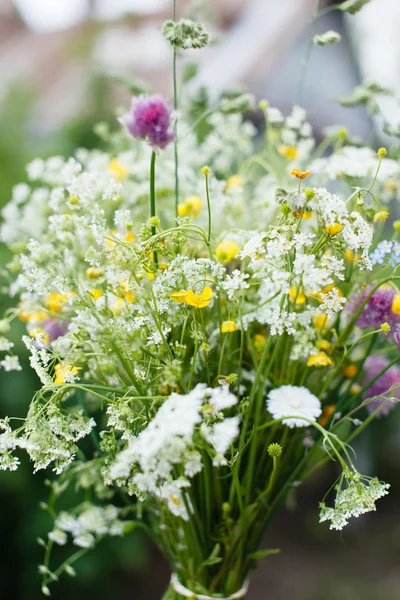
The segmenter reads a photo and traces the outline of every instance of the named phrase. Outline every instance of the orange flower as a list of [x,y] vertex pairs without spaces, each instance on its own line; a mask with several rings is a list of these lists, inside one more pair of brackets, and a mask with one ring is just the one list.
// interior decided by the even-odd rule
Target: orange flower
[[311,172],[307,170],[308,171],[303,171],[299,169],[295,168],[291,170],[290,174],[301,180],[305,179],[307,177],[311,176]]

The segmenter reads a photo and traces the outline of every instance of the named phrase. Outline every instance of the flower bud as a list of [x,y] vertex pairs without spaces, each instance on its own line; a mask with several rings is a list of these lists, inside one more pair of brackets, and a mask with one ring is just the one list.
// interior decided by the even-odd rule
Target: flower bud
[[378,150],[378,156],[381,158],[385,157],[387,155],[387,151],[386,148],[382,147]]
[[282,447],[277,443],[270,443],[267,450],[270,457],[275,458],[277,458],[281,456],[282,452]]

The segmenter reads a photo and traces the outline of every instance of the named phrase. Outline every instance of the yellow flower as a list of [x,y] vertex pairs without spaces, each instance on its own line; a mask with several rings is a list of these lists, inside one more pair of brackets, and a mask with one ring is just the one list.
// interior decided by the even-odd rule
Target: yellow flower
[[399,315],[400,313],[400,294],[396,294],[393,299],[391,309],[393,313]]
[[57,313],[62,311],[63,307],[67,303],[67,299],[66,295],[52,292],[44,299],[45,304],[51,312]]
[[304,220],[308,220],[313,217],[314,212],[312,211],[302,210],[298,210],[293,213],[295,217],[299,219],[301,218]]
[[328,326],[328,318],[327,314],[323,313],[324,314],[313,316],[313,320],[314,326],[317,330],[322,330],[327,328]]
[[303,291],[300,290],[298,291],[297,287],[293,285],[290,289],[288,294],[291,300],[297,304],[301,304],[305,303],[306,299],[306,297],[303,292]]
[[386,221],[389,216],[389,212],[385,211],[379,211],[374,215],[373,222],[375,223],[381,221]]
[[258,350],[264,346],[266,342],[266,335],[261,333],[256,333],[258,334],[255,334],[253,339],[254,347]]
[[135,240],[135,236],[132,232],[128,232],[124,237],[124,241],[131,243]]
[[343,293],[341,289],[333,284],[330,284],[326,286],[321,290],[310,294],[321,302],[323,301],[323,294],[326,294],[331,291],[336,291],[339,297],[343,297]]
[[329,349],[331,345],[329,341],[327,340],[323,340],[323,339],[318,342],[317,341],[317,346],[319,349],[324,351],[329,350]]
[[[116,244],[116,242],[114,240],[110,239],[106,239],[105,241],[106,245],[110,248],[113,248]],[[116,230],[111,230],[110,233],[110,235],[116,237],[118,233],[118,231]]]
[[227,263],[231,260],[235,258],[239,250],[239,246],[234,241],[230,240],[225,240],[220,243],[217,247],[215,251],[215,255],[218,260],[222,263]]
[[358,371],[357,366],[353,364],[351,364],[349,365],[343,369],[343,373],[346,377],[351,378],[355,377],[357,375]]
[[86,270],[86,275],[90,280],[96,279],[100,277],[104,274],[104,269],[102,268],[91,267]]
[[92,288],[89,292],[90,295],[96,300],[103,296],[103,291],[99,288]]
[[323,412],[321,416],[318,420],[318,422],[322,427],[326,426],[330,419],[333,415],[336,409],[336,405],[328,405],[323,408]]
[[108,170],[112,173],[115,180],[117,181],[121,181],[121,180],[126,178],[129,174],[130,169],[126,166],[121,164],[121,163],[117,158],[113,158],[110,162],[108,166]]
[[332,223],[334,224],[330,224],[325,227],[325,232],[331,237],[332,237],[338,234],[342,231],[343,227],[342,224],[338,223]]
[[31,329],[28,332],[29,336],[35,338],[35,339],[39,336],[43,342],[43,343],[48,344],[50,340],[49,341],[49,336],[42,328],[38,327]]
[[178,204],[178,216],[182,217],[187,216],[192,216],[193,218],[197,218],[200,212],[203,207],[203,204],[199,196],[190,196],[183,202]]
[[185,290],[179,290],[181,291],[173,292],[171,295],[171,299],[176,303],[185,303],[188,292]]
[[395,179],[388,179],[384,184],[383,186],[386,191],[393,192],[397,189],[397,183]]
[[81,369],[81,368],[75,366],[67,365],[63,365],[60,363],[55,366],[55,372],[56,376],[54,382],[56,384],[64,384],[66,380],[68,375],[72,373],[73,376],[76,376]]
[[211,172],[211,168],[208,166],[206,165],[202,167],[201,171],[203,175],[208,176]]
[[224,333],[229,333],[234,332],[238,330],[238,328],[235,322],[230,320],[223,322],[221,326],[221,332]]
[[114,293],[122,293],[123,297],[130,303],[134,303],[135,297],[133,291],[128,289],[128,283],[125,279],[121,279],[119,282],[119,289]]
[[230,177],[229,177],[226,183],[225,190],[225,191],[229,191],[232,187],[242,187],[244,186],[244,182],[242,177],[238,175],[234,175]]
[[292,160],[296,158],[298,154],[295,146],[290,146],[283,144],[281,144],[278,148],[278,152],[283,156],[289,160]]
[[203,308],[209,305],[211,301],[212,295],[213,293],[211,288],[206,286],[202,292],[195,292],[192,290],[188,291],[185,299],[185,303],[196,308]]
[[307,177],[311,176],[311,172],[307,170],[308,171],[303,171],[299,169],[295,168],[291,170],[290,174],[301,180],[305,179]]
[[119,316],[121,315],[124,303],[123,299],[121,298],[117,298],[113,305],[110,307],[112,312],[113,312],[114,316]]
[[310,356],[307,363],[307,366],[311,367],[313,366],[317,367],[321,367],[333,365],[333,361],[332,360],[325,352],[321,351],[318,354]]
[[349,249],[348,248],[345,252],[345,257],[347,261],[347,262],[352,263],[359,261],[361,259],[361,255],[357,254],[353,254],[355,253]]
[[26,323],[35,322],[41,322],[47,319],[48,317],[47,313],[43,311],[26,311],[22,310],[18,313],[18,317],[22,322]]

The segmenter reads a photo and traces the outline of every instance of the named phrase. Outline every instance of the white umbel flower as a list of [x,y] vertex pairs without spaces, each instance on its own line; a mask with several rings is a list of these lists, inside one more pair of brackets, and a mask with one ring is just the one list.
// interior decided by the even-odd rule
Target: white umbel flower
[[322,413],[320,400],[307,389],[308,388],[288,385],[284,385],[280,387],[272,390],[268,393],[267,404],[267,408],[275,420],[287,416],[293,418],[284,419],[283,423],[291,428],[296,427],[305,427],[309,424],[304,418],[314,422]]

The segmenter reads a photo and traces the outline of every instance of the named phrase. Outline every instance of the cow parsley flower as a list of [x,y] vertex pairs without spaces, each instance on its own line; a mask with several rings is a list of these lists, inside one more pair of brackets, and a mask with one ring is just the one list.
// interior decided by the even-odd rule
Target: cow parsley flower
[[267,408],[275,420],[286,416],[291,418],[284,419],[283,423],[291,428],[296,427],[305,427],[310,424],[305,420],[300,417],[303,417],[310,421],[315,421],[322,413],[320,400],[310,392],[307,388],[289,385],[284,385],[280,387],[272,390],[268,393],[267,404]]
[[336,486],[337,494],[334,507],[327,507],[323,501],[320,505],[320,522],[330,521],[330,529],[340,530],[348,524],[348,520],[352,517],[356,518],[367,512],[376,511],[375,502],[379,499],[388,494],[389,484],[380,481],[376,478],[361,477],[358,473],[353,474],[349,472],[342,475],[338,485]]

